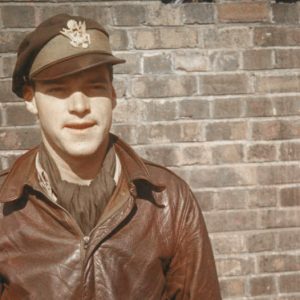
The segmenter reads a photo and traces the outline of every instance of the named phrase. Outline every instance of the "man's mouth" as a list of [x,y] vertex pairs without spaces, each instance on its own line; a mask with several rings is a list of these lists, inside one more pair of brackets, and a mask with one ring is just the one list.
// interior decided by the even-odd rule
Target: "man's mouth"
[[83,130],[94,126],[97,123],[93,122],[74,122],[72,123],[68,123],[63,127],[67,128],[79,130]]

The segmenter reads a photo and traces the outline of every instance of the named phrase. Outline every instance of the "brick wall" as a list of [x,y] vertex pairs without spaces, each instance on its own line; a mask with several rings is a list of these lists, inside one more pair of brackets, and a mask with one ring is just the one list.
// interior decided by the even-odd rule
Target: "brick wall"
[[97,19],[108,27],[117,56],[127,58],[127,64],[116,67],[115,84],[119,97],[113,130],[134,146],[145,157],[168,166],[187,180],[193,189],[202,207],[213,244],[224,299],[291,300],[300,299],[300,200],[300,117],[300,4],[276,4],[270,1],[218,1],[214,4],[200,3],[180,5],[163,5],[156,1],[116,1],[110,2],[94,1],[42,1],[1,2],[0,7],[0,126],[0,168],[6,168],[20,154],[39,141],[39,135],[35,120],[24,108],[23,102],[10,92],[10,78],[15,60],[15,51],[23,35],[45,18],[60,12],[83,15]]

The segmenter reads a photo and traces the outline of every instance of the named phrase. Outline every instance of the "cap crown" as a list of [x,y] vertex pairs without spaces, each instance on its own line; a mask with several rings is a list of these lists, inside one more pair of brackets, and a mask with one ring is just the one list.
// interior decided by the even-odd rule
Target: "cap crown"
[[58,35],[63,35],[62,30],[67,27],[68,21],[73,20],[79,23],[85,23],[86,29],[96,29],[109,38],[109,34],[107,32],[100,24],[95,21],[78,16],[71,16],[67,14],[60,14],[46,20],[39,25],[35,30],[27,35],[21,43],[18,49],[17,60],[13,74],[13,81],[12,86],[13,92],[22,98],[23,91],[23,87],[25,83],[29,78],[29,73],[32,65],[34,61],[38,54],[49,41]]

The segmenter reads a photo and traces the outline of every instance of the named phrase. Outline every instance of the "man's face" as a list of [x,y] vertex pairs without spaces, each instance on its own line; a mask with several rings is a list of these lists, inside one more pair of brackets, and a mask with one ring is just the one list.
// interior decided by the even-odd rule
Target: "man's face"
[[32,101],[26,101],[28,110],[36,114],[40,122],[43,142],[60,154],[75,157],[86,157],[95,154],[102,144],[107,140],[112,121],[112,111],[115,105],[115,93],[112,84],[108,67],[103,65],[60,79],[51,81],[36,81],[33,93]]

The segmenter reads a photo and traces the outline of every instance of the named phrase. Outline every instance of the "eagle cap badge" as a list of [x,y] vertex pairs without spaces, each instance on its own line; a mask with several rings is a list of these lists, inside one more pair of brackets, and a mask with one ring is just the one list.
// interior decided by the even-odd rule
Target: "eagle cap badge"
[[67,28],[64,28],[59,32],[68,38],[70,39],[70,44],[74,47],[78,48],[76,47],[88,48],[91,43],[90,35],[86,31],[86,26],[85,21],[78,21],[71,19],[67,22]]

